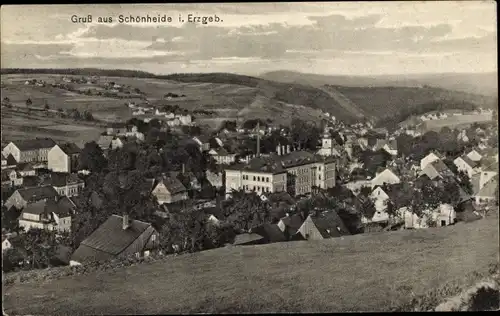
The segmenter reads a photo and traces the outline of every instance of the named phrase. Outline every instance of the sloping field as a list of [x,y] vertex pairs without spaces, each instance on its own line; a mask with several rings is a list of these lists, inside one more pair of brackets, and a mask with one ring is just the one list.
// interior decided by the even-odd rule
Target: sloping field
[[1,128],[2,140],[8,142],[18,140],[22,140],[31,139],[35,137],[48,137],[57,142],[73,142],[80,144],[98,139],[100,134],[104,129],[96,125],[85,124],[67,119],[54,118],[50,117],[43,117],[23,114],[11,111],[6,108],[2,108],[1,119]]
[[171,256],[161,261],[109,272],[62,278],[42,284],[27,284],[4,286],[4,309],[9,315],[30,314],[71,315],[92,314],[131,314],[265,312],[312,312],[387,311],[409,302],[415,296],[423,295],[447,282],[457,282],[465,287],[464,276],[473,273],[487,273],[490,265],[498,262],[498,217],[465,224],[460,224],[450,227],[353,236],[348,238],[327,240],[318,242],[292,242],[258,246],[230,247],[175,257]]
[[458,105],[464,102],[470,102],[486,108],[495,108],[497,103],[494,98],[471,94],[434,88],[402,87],[356,87],[334,86],[333,87],[353,102],[369,115],[377,118],[390,117],[402,109],[416,109],[423,104],[433,102],[437,102],[447,106],[449,108],[459,108]]

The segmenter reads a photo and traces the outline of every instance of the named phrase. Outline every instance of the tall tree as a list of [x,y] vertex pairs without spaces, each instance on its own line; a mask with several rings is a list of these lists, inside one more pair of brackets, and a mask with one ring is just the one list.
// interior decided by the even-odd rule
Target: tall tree
[[102,150],[96,142],[92,141],[93,142],[86,143],[79,157],[79,169],[86,169],[92,172],[99,172],[103,170],[107,165],[107,161],[104,155]]

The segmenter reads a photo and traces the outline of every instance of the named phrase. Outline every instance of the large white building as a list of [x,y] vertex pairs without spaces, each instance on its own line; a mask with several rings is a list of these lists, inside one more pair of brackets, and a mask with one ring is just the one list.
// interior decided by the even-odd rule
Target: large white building
[[46,162],[48,159],[48,154],[49,150],[53,148],[56,144],[52,139],[46,138],[39,138],[41,139],[36,139],[20,141],[16,142],[10,142],[2,151],[3,155],[7,158],[11,154],[18,163],[31,162]]
[[285,155],[272,155],[268,157],[260,157],[252,159],[248,164],[244,164],[227,167],[225,170],[226,176],[226,193],[230,194],[232,190],[244,190],[248,192],[254,191],[260,194],[268,192],[276,192],[287,191],[297,195],[301,195],[310,193],[314,187],[325,189],[335,187],[336,169],[335,161],[331,158],[327,157],[320,157],[304,151],[296,151]]

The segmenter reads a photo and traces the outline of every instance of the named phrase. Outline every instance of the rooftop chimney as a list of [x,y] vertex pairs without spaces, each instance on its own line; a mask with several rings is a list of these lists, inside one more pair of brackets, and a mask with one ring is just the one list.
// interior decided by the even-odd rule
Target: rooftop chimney
[[124,213],[122,219],[123,217],[122,228],[124,230],[125,230],[129,228],[130,224],[129,215]]

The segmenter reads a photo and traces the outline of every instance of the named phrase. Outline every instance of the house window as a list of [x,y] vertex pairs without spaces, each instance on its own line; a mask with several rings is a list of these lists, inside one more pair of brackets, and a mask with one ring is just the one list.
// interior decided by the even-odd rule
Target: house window
[[266,182],[269,182],[269,177],[266,177]]
[[257,181],[261,182],[260,181],[260,177],[257,177]]
[[321,175],[319,175],[319,180],[321,180]]
[[154,241],[152,242],[156,241],[156,236],[154,233],[151,237],[151,241]]
[[269,192],[270,190],[268,186],[266,189],[266,192]]
[[256,177],[254,175],[253,177],[253,181],[256,181]]

